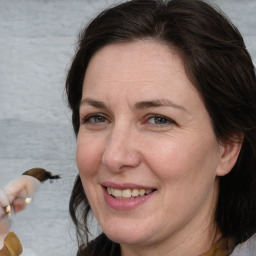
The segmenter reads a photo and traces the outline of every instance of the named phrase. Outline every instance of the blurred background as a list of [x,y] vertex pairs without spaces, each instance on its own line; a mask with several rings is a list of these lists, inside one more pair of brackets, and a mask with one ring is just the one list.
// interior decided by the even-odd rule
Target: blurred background
[[[33,202],[27,210],[12,218],[12,229],[19,237],[25,247],[34,252],[36,256],[54,255],[59,256],[68,256],[75,255],[76,245],[74,229],[68,214],[68,201],[77,171],[75,160],[75,147],[76,143],[71,124],[71,114],[67,106],[64,90],[65,78],[72,57],[74,53],[77,36],[80,30],[93,17],[107,6],[120,2],[113,0],[0,0],[0,187],[17,178],[26,170],[35,167],[42,167],[56,174],[60,174],[62,179],[51,182],[47,181],[42,185]],[[256,0],[217,0],[208,2],[217,3],[220,7],[238,27],[243,35],[248,48],[255,62],[256,58]]]

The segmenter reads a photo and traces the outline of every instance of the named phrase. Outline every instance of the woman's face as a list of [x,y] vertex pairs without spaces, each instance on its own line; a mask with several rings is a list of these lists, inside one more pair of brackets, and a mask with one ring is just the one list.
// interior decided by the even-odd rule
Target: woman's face
[[144,41],[108,45],[98,51],[92,58],[87,69],[84,81],[80,111],[80,128],[77,140],[77,163],[83,186],[94,214],[106,235],[111,239],[123,245],[139,246],[156,244],[170,241],[177,244],[191,238],[197,234],[206,232],[212,224],[218,190],[218,182],[216,177],[220,168],[220,161],[223,150],[216,140],[209,115],[197,91],[188,79],[185,73],[183,64],[178,54],[161,44],[153,41]]

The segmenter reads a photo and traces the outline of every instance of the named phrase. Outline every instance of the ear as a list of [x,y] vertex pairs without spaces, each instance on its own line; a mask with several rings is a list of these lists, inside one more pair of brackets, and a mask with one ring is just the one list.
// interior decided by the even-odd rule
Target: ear
[[237,160],[242,146],[243,140],[243,136],[240,136],[239,139],[226,141],[226,142],[220,145],[220,161],[216,171],[216,175],[219,176],[223,176],[227,174],[231,171],[235,164]]

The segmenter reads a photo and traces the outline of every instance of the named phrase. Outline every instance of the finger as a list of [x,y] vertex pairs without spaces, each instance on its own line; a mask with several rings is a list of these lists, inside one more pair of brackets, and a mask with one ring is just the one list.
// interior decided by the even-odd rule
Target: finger
[[0,221],[0,234],[4,234],[8,233],[8,232],[10,228],[10,222],[5,214],[5,217],[1,218]]
[[5,207],[9,205],[9,202],[8,197],[4,189],[0,188],[0,205],[1,207]]
[[31,197],[38,189],[40,185],[40,180],[39,182],[36,178],[29,176],[24,175],[19,178],[19,179],[14,181],[7,185],[6,190],[6,192],[10,201],[12,202],[16,197],[23,197],[23,198],[27,197]]
[[13,209],[15,213],[19,212],[25,209],[26,207],[26,203],[24,198],[18,198],[14,200],[12,204]]
[[24,182],[19,179],[18,179],[9,183],[5,188],[6,193],[8,198],[11,204],[17,195],[22,194],[26,195],[26,184],[24,184]]

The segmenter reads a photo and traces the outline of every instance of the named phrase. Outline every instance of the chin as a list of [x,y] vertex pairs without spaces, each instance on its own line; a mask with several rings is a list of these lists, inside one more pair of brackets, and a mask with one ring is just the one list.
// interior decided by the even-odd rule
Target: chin
[[142,228],[142,227],[138,229],[138,226],[134,225],[135,226],[129,226],[125,227],[121,225],[117,228],[109,228],[111,229],[104,228],[103,231],[109,239],[115,242],[120,244],[135,245],[142,244],[146,241],[148,241],[151,236],[147,235],[148,233],[148,231],[146,231],[146,228]]
[[134,245],[138,245],[143,244],[146,239],[139,236],[135,236],[132,232],[128,234],[122,234],[118,235],[114,234],[113,235],[109,234],[106,234],[109,239],[119,244]]

